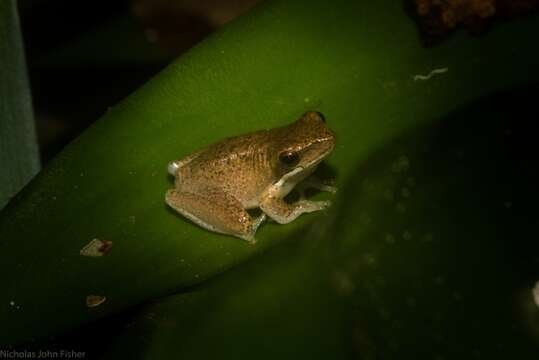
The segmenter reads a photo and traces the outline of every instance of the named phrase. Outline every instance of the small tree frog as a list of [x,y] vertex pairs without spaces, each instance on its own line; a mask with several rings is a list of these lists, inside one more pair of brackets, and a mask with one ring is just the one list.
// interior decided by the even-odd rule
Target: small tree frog
[[[307,201],[302,196],[296,203],[288,203],[283,199],[298,184],[298,190],[310,187],[324,191],[335,192],[335,188],[316,179],[311,175],[321,161],[333,150],[335,143],[334,133],[327,127],[324,115],[315,111],[308,111],[296,121],[284,127],[258,131],[226,139],[202,149],[182,159],[169,163],[168,172],[175,177],[175,188],[167,191],[165,199],[166,203],[179,213],[207,230],[234,236],[254,243],[256,230],[265,221],[266,216],[281,224],[286,224],[296,219],[300,214],[321,210],[330,205],[329,201]],[[254,219],[246,210],[260,207],[262,213]]]

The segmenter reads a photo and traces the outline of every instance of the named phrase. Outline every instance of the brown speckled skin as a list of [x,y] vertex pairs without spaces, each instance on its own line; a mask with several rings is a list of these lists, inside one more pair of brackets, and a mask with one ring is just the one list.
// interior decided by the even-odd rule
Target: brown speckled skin
[[[179,161],[180,166],[177,170],[175,178],[175,189],[167,193],[167,203],[184,215],[188,211],[190,219],[211,230],[233,235],[249,240],[256,230],[253,221],[245,209],[259,207],[264,198],[275,198],[279,201],[291,191],[295,185],[313,172],[318,164],[331,152],[335,143],[334,134],[326,125],[318,112],[307,112],[295,122],[283,127],[255,132],[227,139],[211,145]],[[299,153],[299,163],[291,167],[284,164],[279,160],[279,155],[287,150]],[[288,179],[284,185],[276,189],[275,185],[283,176],[297,168],[301,168],[296,175]],[[278,207],[283,204],[273,204]]]

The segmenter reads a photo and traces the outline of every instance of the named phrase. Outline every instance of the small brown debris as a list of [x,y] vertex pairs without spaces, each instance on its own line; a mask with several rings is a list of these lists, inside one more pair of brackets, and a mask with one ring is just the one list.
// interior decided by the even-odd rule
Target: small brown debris
[[97,307],[106,301],[106,297],[105,296],[95,295],[88,295],[86,298],[86,306],[89,308]]
[[85,246],[80,250],[80,255],[84,256],[95,257],[100,257],[106,255],[110,250],[113,244],[113,242],[109,240],[102,240],[97,238],[92,240]]

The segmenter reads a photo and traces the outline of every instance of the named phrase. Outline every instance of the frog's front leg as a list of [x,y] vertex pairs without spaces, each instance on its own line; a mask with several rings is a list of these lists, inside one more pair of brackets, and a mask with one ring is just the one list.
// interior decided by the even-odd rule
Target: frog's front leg
[[334,180],[322,180],[315,176],[316,175],[312,175],[307,178],[301,182],[296,185],[296,188],[299,193],[301,201],[305,198],[305,192],[309,189],[313,189],[334,194],[339,190],[334,185]]
[[254,236],[258,227],[265,219],[267,215],[263,214],[255,219],[252,218],[237,199],[220,189],[214,188],[203,188],[199,189],[186,191],[172,190],[167,191],[165,199],[166,203],[182,215],[204,228],[208,230],[238,237],[254,244],[256,241]]
[[322,210],[328,207],[332,203],[329,201],[317,201],[301,200],[291,204],[287,203],[280,197],[271,194],[267,194],[261,198],[260,209],[272,219],[281,224],[285,224],[294,220],[303,213],[307,213]]

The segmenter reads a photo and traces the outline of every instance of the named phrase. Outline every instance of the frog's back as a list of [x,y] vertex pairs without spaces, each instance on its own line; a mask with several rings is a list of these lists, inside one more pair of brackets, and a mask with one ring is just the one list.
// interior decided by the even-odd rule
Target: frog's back
[[219,162],[227,159],[245,156],[253,153],[267,143],[270,136],[270,130],[262,130],[238,136],[226,138],[216,143],[209,145],[201,155],[197,159],[198,163],[206,163]]
[[259,131],[235,137],[228,138],[207,147],[199,152],[191,161],[181,168],[178,174],[178,180],[183,187],[204,186],[218,187],[237,198],[244,204],[252,204],[263,189],[272,182],[274,177],[269,157],[271,147],[272,129]]

